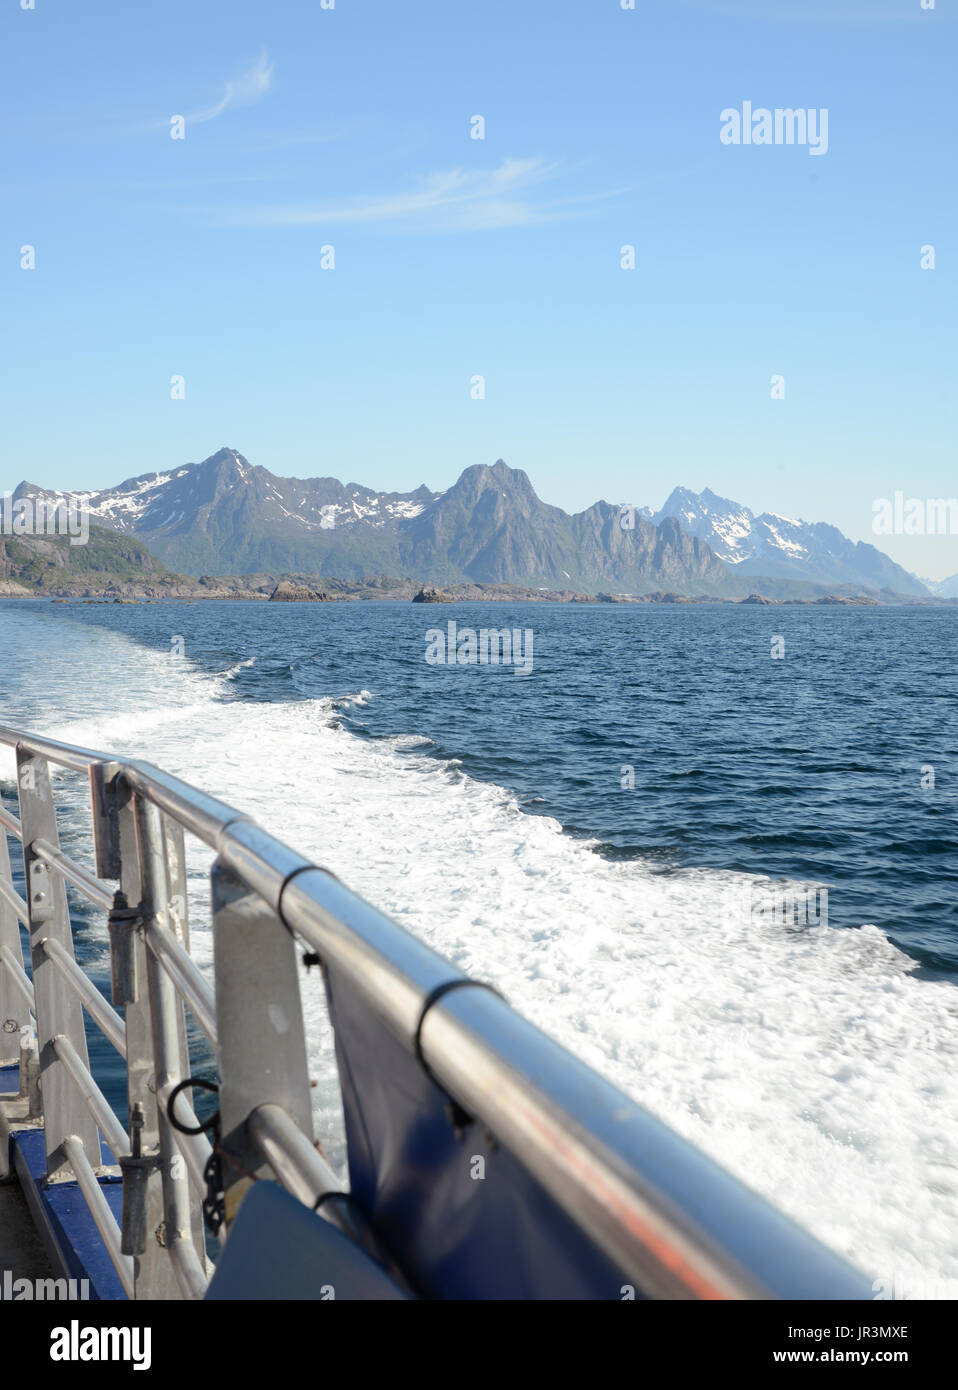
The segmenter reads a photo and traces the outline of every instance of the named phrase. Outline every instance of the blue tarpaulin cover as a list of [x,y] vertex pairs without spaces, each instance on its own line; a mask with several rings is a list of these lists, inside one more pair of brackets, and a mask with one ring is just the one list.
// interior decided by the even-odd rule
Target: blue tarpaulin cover
[[447,1299],[621,1299],[626,1278],[578,1229],[533,1178],[477,1121],[466,1124],[458,1137],[447,1096],[430,1078],[419,1059],[404,1047],[344,980],[327,967],[326,981],[342,1089],[352,1193],[415,1290],[423,1297]]

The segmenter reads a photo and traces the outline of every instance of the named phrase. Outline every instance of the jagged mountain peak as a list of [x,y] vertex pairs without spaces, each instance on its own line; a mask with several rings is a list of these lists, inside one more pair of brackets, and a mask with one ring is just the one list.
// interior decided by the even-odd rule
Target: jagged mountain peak
[[527,474],[523,470],[512,468],[501,458],[491,465],[483,464],[471,465],[462,471],[455,486],[475,480],[486,480],[493,479],[498,483],[515,486],[532,486]]
[[746,505],[721,497],[707,488],[700,494],[685,488],[675,488],[654,520],[659,524],[671,515],[691,534],[705,541],[720,559],[743,574],[769,575],[837,585],[856,584],[870,588],[889,588],[903,594],[927,594],[927,590],[914,577],[868,543],[851,541],[837,528],[827,523],[812,523],[770,512],[756,516]]
[[698,514],[708,515],[716,511],[725,512],[739,512],[752,516],[750,509],[739,503],[718,494],[708,487],[699,493],[684,486],[677,486],[671,492],[666,502],[660,510],[660,515],[678,515],[681,508],[688,508]]
[[523,470],[510,467],[500,458],[494,465],[473,465],[466,468],[452,486],[438,497],[430,510],[434,513],[438,508],[447,513],[457,508],[474,506],[482,500],[487,509],[510,507],[518,508],[526,513],[544,505],[539,498],[527,474]]
[[947,597],[958,598],[958,573],[940,581],[923,581],[931,592],[941,597]]
[[248,466],[248,460],[234,448],[230,446],[224,445],[203,460],[199,466],[231,461]]

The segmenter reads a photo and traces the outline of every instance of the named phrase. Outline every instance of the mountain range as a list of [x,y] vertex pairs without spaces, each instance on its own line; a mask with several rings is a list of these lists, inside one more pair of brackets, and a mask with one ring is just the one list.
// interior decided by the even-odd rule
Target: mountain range
[[226,446],[202,462],[134,477],[106,490],[60,493],[24,482],[13,493],[84,506],[95,527],[137,540],[166,566],[185,574],[293,573],[361,580],[377,574],[409,575],[436,584],[479,582],[635,594],[657,590],[735,598],[757,590],[771,597],[814,597],[830,592],[929,597],[926,586],[871,545],[852,542],[833,526],[761,514],[706,490],[700,495],[678,487],[658,512],[600,501],[573,515],[540,500],[526,474],[503,462],[467,468],[449,489],[435,493],[424,485],[408,493],[385,492],[327,477],[302,480],[277,476]]
[[932,594],[941,598],[958,598],[958,573],[943,580],[936,581],[922,577],[921,581]]
[[685,530],[705,541],[719,558],[743,575],[768,575],[827,584],[860,584],[878,590],[888,587],[902,594],[927,595],[926,586],[869,543],[849,541],[836,527],[826,523],[811,523],[766,512],[757,517],[743,505],[718,496],[709,489],[697,494],[681,487],[674,489],[664,505],[652,518],[656,524],[669,517],[678,519]]

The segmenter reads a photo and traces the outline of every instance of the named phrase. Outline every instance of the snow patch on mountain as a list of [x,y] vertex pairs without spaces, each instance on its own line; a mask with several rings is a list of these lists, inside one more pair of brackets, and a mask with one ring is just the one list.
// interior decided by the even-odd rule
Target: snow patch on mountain
[[902,594],[927,594],[922,583],[870,544],[851,541],[833,526],[767,512],[757,516],[745,505],[720,496],[708,489],[698,494],[680,486],[673,491],[662,508],[652,518],[656,525],[668,517],[677,519],[685,530],[707,543],[720,559],[744,573],[799,579],[828,584],[856,584],[873,589],[887,588]]

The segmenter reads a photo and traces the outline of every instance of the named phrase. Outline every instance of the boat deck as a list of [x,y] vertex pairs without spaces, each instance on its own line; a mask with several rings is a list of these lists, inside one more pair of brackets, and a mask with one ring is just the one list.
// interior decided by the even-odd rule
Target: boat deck
[[54,1277],[55,1273],[32,1220],[18,1182],[15,1178],[0,1183],[0,1280],[8,1270],[12,1280],[23,1278],[34,1280]]

